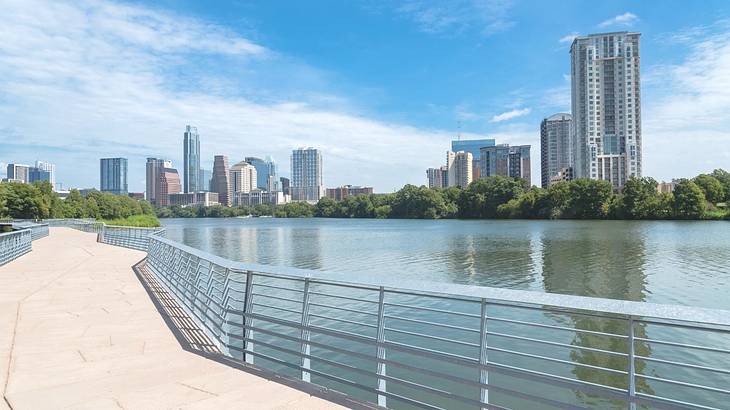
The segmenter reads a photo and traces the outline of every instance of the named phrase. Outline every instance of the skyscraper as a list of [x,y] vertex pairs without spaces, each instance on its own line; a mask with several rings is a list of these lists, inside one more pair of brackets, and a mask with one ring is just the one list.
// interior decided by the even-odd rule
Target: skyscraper
[[253,165],[245,161],[241,161],[230,168],[230,175],[231,193],[234,194],[238,192],[248,193],[252,190],[257,189],[257,168]]
[[256,157],[246,157],[244,161],[252,165],[256,168],[257,176],[257,182],[256,186],[258,189],[270,191],[277,191],[278,187],[277,166],[273,159],[268,155],[264,160]]
[[428,188],[442,188],[445,186],[443,182],[443,171],[439,168],[428,168],[426,171],[428,182]]
[[128,181],[127,177],[128,163],[126,158],[102,158],[100,161],[100,190],[103,192],[109,192],[118,195],[128,195]]
[[493,147],[485,147],[481,149],[480,166],[481,178],[492,176],[506,176],[514,178],[521,178],[530,183],[531,179],[530,152],[530,145],[510,146],[507,144],[500,144]]
[[189,193],[196,192],[200,189],[198,185],[200,166],[200,142],[197,128],[187,125],[184,134],[184,164],[183,177],[184,175],[183,188],[185,193]]
[[170,200],[170,194],[177,194],[181,192],[181,187],[179,175],[176,169],[165,167],[164,166],[159,168],[158,173],[158,180],[155,187],[156,191],[155,195],[156,205],[161,206],[167,206],[171,205]]
[[324,191],[322,173],[322,158],[319,150],[310,147],[293,150],[291,158],[291,195],[293,201],[302,201],[315,202],[324,196]]
[[290,195],[290,178],[280,177],[280,186],[281,192],[285,195]]
[[540,129],[541,135],[541,186],[546,189],[550,184],[551,178],[555,177],[564,172],[573,166],[572,133],[572,118],[570,114],[562,113],[558,113],[542,120]]
[[230,206],[231,194],[231,189],[229,169],[227,156],[223,155],[217,155],[214,157],[213,174],[211,181],[211,190],[218,193],[219,203],[226,206]]
[[[54,190],[56,188],[55,169],[55,165],[48,162],[42,161],[36,161],[35,168],[39,171],[43,172],[47,172],[48,181],[49,181]],[[43,174],[44,176],[47,174]]]
[[447,160],[454,159],[449,161],[448,182],[448,186],[457,186],[465,188],[473,181],[473,155],[469,152],[460,151],[455,153],[451,152],[447,155]]
[[212,170],[201,169],[199,173],[199,181],[198,185],[199,191],[204,191],[211,192],[210,182],[212,177]]
[[146,167],[146,188],[145,192],[146,198],[151,204],[156,204],[157,185],[159,181],[161,169],[168,168],[172,168],[172,161],[158,158],[149,158],[147,158]]
[[571,45],[571,71],[574,173],[576,178],[587,178],[608,180],[618,190],[630,176],[642,176],[641,114],[640,103],[640,33],[616,32],[577,37]]

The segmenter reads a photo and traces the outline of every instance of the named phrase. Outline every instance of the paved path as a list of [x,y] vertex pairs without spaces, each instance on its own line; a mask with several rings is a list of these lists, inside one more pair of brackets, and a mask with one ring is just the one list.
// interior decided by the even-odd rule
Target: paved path
[[131,268],[145,256],[142,252],[96,243],[96,236],[66,228],[51,228],[50,236],[34,242],[32,252],[0,268],[0,386],[6,400],[0,401],[0,409],[88,408],[158,409],[162,408],[335,409],[337,405],[300,391],[225,365],[184,350],[166,325],[144,288]]

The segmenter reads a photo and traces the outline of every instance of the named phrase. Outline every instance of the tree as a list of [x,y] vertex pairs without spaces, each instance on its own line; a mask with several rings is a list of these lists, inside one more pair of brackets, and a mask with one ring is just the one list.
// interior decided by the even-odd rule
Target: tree
[[609,203],[613,193],[612,186],[610,182],[603,180],[595,180],[586,178],[582,178],[570,182],[569,187],[569,194],[568,205],[566,211],[568,217],[583,219],[600,219],[607,216]]
[[725,193],[725,201],[730,203],[730,173],[722,169],[716,169],[710,174],[715,178],[720,181],[723,186]]
[[46,217],[49,213],[49,204],[43,200],[40,190],[35,185],[13,182],[11,183],[3,183],[4,187],[3,192],[6,212],[8,217],[22,219],[36,219]]
[[418,187],[408,184],[396,193],[392,199],[390,216],[394,218],[421,219],[437,219],[445,216],[447,212],[447,208],[444,200],[440,192],[428,188],[424,186]]
[[628,179],[624,186],[620,203],[623,218],[632,219],[660,219],[668,216],[662,208],[662,198],[657,190],[657,181],[649,177],[635,178],[633,177]]
[[702,190],[706,200],[714,204],[725,201],[726,197],[725,187],[723,185],[716,177],[706,174],[701,174],[693,179],[693,182]]
[[523,182],[518,179],[500,176],[493,176],[480,179],[471,183],[467,188],[463,190],[458,202],[459,212],[459,217],[466,218],[494,218],[498,216],[497,207],[519,197],[524,192],[523,187]]
[[687,179],[681,179],[676,185],[673,192],[673,199],[672,204],[673,216],[678,219],[699,219],[704,215],[705,209],[705,199],[702,189],[694,182]]

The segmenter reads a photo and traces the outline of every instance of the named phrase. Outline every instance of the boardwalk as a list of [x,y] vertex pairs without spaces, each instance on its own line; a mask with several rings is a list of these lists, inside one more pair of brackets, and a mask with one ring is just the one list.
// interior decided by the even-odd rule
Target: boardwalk
[[292,388],[225,365],[184,350],[165,322],[131,267],[146,255],[142,252],[96,243],[95,235],[64,228],[52,228],[50,236],[34,242],[32,252],[0,268],[0,384],[5,400],[0,402],[0,409],[84,408],[93,409],[113,408],[136,409],[183,408],[187,409],[228,408],[335,409],[337,405]]

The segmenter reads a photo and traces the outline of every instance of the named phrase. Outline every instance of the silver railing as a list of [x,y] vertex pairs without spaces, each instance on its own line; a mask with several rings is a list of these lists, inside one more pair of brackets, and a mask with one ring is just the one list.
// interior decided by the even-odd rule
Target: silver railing
[[342,392],[353,398],[391,408],[627,408],[730,408],[730,315],[728,311],[441,283],[345,275],[233,262],[152,234],[145,265],[230,358],[270,370],[281,375]]
[[156,234],[160,234],[164,232],[164,228],[154,228],[134,227],[118,226],[110,225],[90,219],[57,219],[46,221],[52,226],[62,226],[69,227],[86,232],[98,233],[97,241],[103,243],[138,250],[146,251],[149,243],[149,236]]
[[19,221],[12,224],[13,228],[18,229],[30,229],[32,234],[32,241],[45,237],[49,235],[49,223],[39,223],[24,221]]
[[0,266],[4,265],[13,260],[31,251],[32,249],[32,231],[29,229],[24,229],[5,233],[0,233]]

